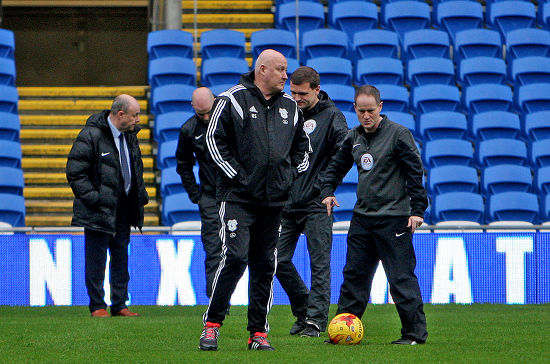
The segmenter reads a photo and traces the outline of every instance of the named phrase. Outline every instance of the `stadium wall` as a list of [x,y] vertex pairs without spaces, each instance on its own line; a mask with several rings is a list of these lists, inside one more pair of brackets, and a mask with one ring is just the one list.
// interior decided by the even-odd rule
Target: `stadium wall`
[[[540,304],[550,302],[550,232],[519,233],[426,233],[413,235],[417,259],[417,273],[424,301],[437,304],[462,303]],[[0,305],[42,306],[47,305],[88,305],[88,300],[84,284],[84,235],[58,234],[0,235]],[[141,305],[204,305],[209,303],[205,294],[204,255],[199,235],[132,235],[129,251],[129,267],[131,278],[129,286],[130,304]],[[346,234],[335,234],[333,242],[331,303],[337,303],[346,251]],[[385,303],[392,302],[384,272],[380,266],[374,279],[371,297],[372,303]],[[310,282],[307,248],[302,235],[293,260],[306,283]],[[247,271],[232,297],[232,305],[247,304]],[[275,279],[274,290],[274,304],[288,304],[288,298]],[[107,282],[105,286],[108,298],[109,287]]]

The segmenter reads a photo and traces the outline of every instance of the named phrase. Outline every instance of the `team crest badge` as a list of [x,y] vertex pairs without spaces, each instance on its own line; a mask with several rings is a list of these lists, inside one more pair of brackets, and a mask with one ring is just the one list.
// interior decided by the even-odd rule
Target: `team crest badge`
[[280,115],[283,119],[287,119],[288,117],[288,111],[284,108],[279,108],[279,111]]
[[227,225],[228,226],[228,230],[232,232],[236,231],[238,223],[236,219],[230,219],[232,220],[228,220]]
[[316,126],[316,122],[314,119],[310,119],[304,122],[304,126],[303,128],[305,132],[309,135],[310,134],[315,130]]
[[361,156],[361,166],[363,170],[368,170],[372,169],[373,165],[373,158],[371,154],[367,153]]

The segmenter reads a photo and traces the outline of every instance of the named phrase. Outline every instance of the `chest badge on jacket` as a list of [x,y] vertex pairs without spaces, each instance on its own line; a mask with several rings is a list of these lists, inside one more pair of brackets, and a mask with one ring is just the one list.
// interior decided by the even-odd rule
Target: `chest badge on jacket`
[[368,153],[361,155],[361,166],[363,170],[368,170],[372,169],[374,163],[372,155]]
[[249,109],[251,119],[252,118],[257,118],[257,114],[258,112],[254,105],[252,105]]
[[279,112],[281,117],[283,120],[283,124],[288,124],[288,111],[284,108],[279,108]]
[[310,134],[315,130],[316,126],[316,122],[314,119],[310,119],[306,121],[305,120],[303,129],[308,135]]

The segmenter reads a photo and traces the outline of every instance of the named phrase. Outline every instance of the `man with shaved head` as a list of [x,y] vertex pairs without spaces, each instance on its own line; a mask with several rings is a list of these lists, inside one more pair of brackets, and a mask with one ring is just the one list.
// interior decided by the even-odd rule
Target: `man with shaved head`
[[[192,105],[196,113],[183,124],[180,131],[176,153],[177,165],[176,169],[181,178],[182,183],[188,194],[190,200],[199,205],[199,211],[201,218],[201,238],[205,254],[206,294],[210,299],[212,283],[221,257],[221,243],[218,236],[219,228],[219,222],[218,209],[215,198],[216,168],[209,156],[206,146],[205,139],[206,130],[210,120],[214,97],[210,89],[201,86],[192,93]],[[200,185],[197,182],[193,168],[198,161]]]
[[307,170],[311,148],[307,134],[303,131],[303,118],[296,103],[291,96],[282,92],[287,78],[287,61],[281,53],[270,49],[259,54],[254,70],[241,76],[240,83],[221,94],[215,103],[206,136],[208,150],[218,168],[216,195],[220,208],[219,214],[221,222],[220,234],[222,255],[213,284],[210,302],[204,317],[204,327],[198,346],[203,350],[217,350],[217,340],[233,291],[248,265],[249,270],[248,345],[249,350],[274,350],[267,339],[269,328],[267,318],[272,302],[273,277],[275,272],[277,242],[282,210],[289,197],[290,186],[297,174]]
[[127,308],[129,275],[128,270],[128,248],[131,226],[142,229],[144,217],[144,206],[149,202],[143,178],[143,165],[137,137],[140,109],[138,101],[131,96],[123,94],[115,98],[110,110],[105,110],[90,116],[75,141],[69,154],[66,167],[66,176],[74,195],[73,214],[72,225],[84,227],[85,243],[85,283],[90,300],[89,307],[92,317],[109,317],[104,298],[104,284],[107,255],[107,249],[110,253],[110,282],[111,316],[140,316]]

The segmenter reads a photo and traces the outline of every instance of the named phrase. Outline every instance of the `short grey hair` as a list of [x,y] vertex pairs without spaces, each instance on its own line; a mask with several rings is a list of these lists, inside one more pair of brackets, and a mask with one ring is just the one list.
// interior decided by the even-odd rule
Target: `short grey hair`
[[127,114],[130,104],[129,99],[128,97],[124,97],[124,95],[118,95],[113,101],[111,108],[111,114],[116,114],[120,111],[122,111]]

